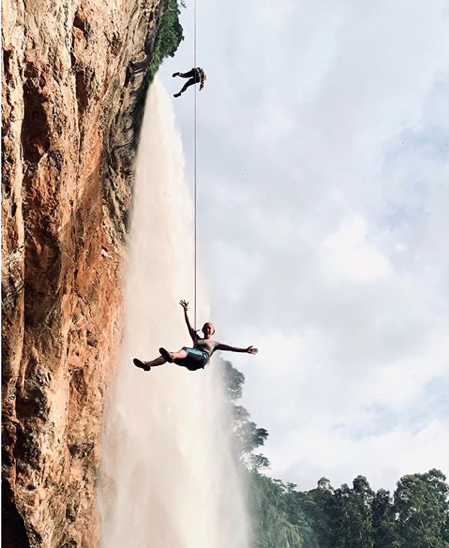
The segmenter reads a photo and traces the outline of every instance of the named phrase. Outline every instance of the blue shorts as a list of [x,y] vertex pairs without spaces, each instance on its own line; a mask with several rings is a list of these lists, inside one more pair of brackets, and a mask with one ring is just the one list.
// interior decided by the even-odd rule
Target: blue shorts
[[184,359],[175,359],[174,361],[177,365],[185,367],[191,371],[195,371],[199,369],[204,368],[208,361],[210,356],[207,352],[195,348],[187,347],[183,347],[183,350],[187,353],[187,357]]

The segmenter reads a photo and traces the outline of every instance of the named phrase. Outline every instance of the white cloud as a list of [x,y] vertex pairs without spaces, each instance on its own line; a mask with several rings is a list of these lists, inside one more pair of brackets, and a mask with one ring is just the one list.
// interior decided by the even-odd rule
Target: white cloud
[[[448,198],[446,157],[448,136],[447,71],[447,9],[443,0],[424,5],[420,0],[385,2],[281,1],[275,5],[254,0],[240,4],[238,17],[225,5],[205,1],[198,15],[198,60],[208,74],[207,88],[198,95],[198,199],[200,260],[207,279],[217,335],[230,344],[256,344],[261,348],[258,356],[227,355],[247,376],[244,402],[258,424],[271,432],[265,452],[273,461],[273,474],[288,480],[297,478],[308,488],[324,474],[336,485],[364,472],[374,485],[389,487],[403,474],[447,465],[441,454],[449,437],[430,393],[443,397],[447,351],[440,345],[448,326]],[[185,96],[176,102],[186,144],[192,134],[192,102]],[[166,70],[167,74],[191,64],[191,44],[187,40],[185,49]]]
[[392,273],[388,260],[372,245],[367,240],[367,229],[366,222],[360,217],[355,217],[344,221],[337,231],[326,238],[322,244],[324,248],[323,253],[324,269],[329,277],[339,276],[354,281],[369,281],[387,276]]
[[377,369],[370,384],[371,396],[376,403],[386,405],[394,409],[399,409],[410,404],[418,399],[427,383],[438,377],[443,383],[448,381],[446,377],[449,353],[449,347],[448,334],[444,333],[434,335],[427,343],[423,353],[408,358],[395,361]]
[[432,467],[447,470],[449,449],[447,424],[434,420],[417,433],[412,434],[399,427],[393,429],[387,433],[366,438],[361,441],[332,430],[325,431],[311,428],[292,433],[289,443],[275,448],[270,455],[273,461],[280,460],[280,466],[276,469],[277,477],[286,478],[297,483],[300,489],[310,489],[316,486],[316,482],[312,478],[328,477],[335,488],[344,483],[350,484],[355,477],[354,472],[367,476],[373,489],[385,488],[393,490],[398,479],[404,474],[428,471]]

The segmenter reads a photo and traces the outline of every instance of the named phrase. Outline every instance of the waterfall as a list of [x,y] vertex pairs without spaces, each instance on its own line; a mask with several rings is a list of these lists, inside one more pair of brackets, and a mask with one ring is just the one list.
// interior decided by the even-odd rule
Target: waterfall
[[[134,367],[132,357],[148,360],[157,356],[159,345],[175,351],[191,343],[178,301],[182,298],[189,300],[193,293],[193,204],[184,175],[184,162],[181,138],[177,130],[171,99],[157,78],[150,88],[138,152],[134,200],[125,276],[126,323],[114,391],[107,409],[102,443],[98,500],[101,523],[101,548],[245,548],[249,546],[246,515],[240,480],[228,442],[228,424],[217,362],[196,373],[173,364],[166,364],[146,372]],[[201,324],[209,319],[205,295],[199,291],[198,319]]]

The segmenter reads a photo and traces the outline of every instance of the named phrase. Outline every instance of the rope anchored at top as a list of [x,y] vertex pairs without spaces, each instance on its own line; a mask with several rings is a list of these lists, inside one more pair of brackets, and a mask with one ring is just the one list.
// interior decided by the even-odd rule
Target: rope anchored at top
[[[194,324],[196,330],[197,328],[197,88],[195,84],[194,89]],[[196,0],[194,0],[194,4],[193,25],[194,29],[193,38],[193,67],[197,67],[196,51],[197,45],[196,13]]]

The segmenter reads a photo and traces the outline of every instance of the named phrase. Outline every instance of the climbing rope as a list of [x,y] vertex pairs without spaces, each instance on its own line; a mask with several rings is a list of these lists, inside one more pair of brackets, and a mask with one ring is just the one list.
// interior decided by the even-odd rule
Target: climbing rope
[[[197,330],[197,85],[194,85],[194,329]],[[196,70],[197,65],[196,62],[196,0],[194,0],[193,27],[194,27],[193,38],[193,66]]]

